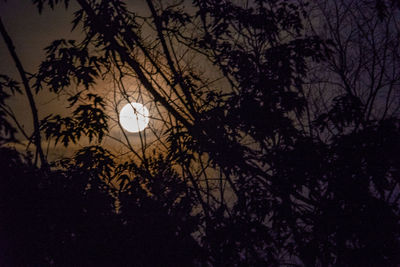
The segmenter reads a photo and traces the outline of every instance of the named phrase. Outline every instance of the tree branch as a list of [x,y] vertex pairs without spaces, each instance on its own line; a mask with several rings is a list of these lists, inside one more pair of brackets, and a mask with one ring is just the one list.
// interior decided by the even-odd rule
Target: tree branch
[[15,63],[17,69],[20,75],[30,106],[33,119],[35,145],[40,159],[42,168],[48,165],[47,164],[41,145],[40,126],[39,124],[38,113],[32,92],[27,78],[26,73],[18,56],[15,51],[15,47],[11,39],[6,30],[0,16],[0,31],[6,44],[9,51]]

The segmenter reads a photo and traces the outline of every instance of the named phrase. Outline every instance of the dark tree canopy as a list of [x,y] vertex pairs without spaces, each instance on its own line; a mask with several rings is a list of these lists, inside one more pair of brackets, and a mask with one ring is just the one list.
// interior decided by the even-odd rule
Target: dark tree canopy
[[[192,1],[160,1],[146,0],[147,14],[137,14],[134,6],[118,0],[75,0],[79,8],[74,14],[72,28],[84,32],[81,40],[56,40],[45,48],[46,56],[35,74],[27,74],[20,63],[20,82],[0,74],[0,263],[7,266],[102,266],[397,266],[400,262],[400,171],[400,129],[399,108],[400,78],[399,11],[397,1],[318,1],[312,2],[275,0],[241,1],[198,0]],[[35,102],[31,102],[34,130],[27,134],[6,102],[15,94],[22,94],[21,86],[27,97],[43,92],[66,97],[67,115],[53,114],[38,118]],[[123,131],[118,116],[119,105],[134,100],[152,103],[152,124],[134,138]],[[50,160],[43,148],[44,144],[72,148],[80,146],[72,155]],[[45,8],[68,7],[69,0],[33,0],[40,13]],[[100,90],[97,84],[110,79],[114,87],[107,92]],[[12,53],[12,40],[0,20],[4,40]],[[17,150],[15,143],[29,140],[26,151]],[[120,147],[109,146],[104,140],[116,140]],[[133,81],[138,87],[130,92],[126,85]],[[122,134],[117,139],[112,131],[118,126]]]

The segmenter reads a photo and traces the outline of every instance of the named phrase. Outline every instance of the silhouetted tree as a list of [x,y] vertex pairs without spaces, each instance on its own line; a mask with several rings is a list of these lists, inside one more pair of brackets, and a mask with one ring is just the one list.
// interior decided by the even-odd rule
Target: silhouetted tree
[[[326,23],[329,34],[323,35],[316,27],[313,9],[301,2],[266,0],[241,2],[208,0],[196,1],[186,10],[184,0],[168,3],[146,0],[149,17],[130,12],[124,2],[116,0],[77,0],[80,9],[75,12],[74,28],[82,27],[85,33],[82,41],[56,40],[46,48],[47,57],[29,83],[38,91],[69,94],[70,116],[50,115],[40,120],[40,130],[45,138],[68,147],[86,137],[93,143],[107,137],[110,119],[106,112],[106,103],[95,86],[97,79],[108,76],[118,85],[115,91],[128,101],[132,98],[123,86],[125,77],[133,79],[147,92],[155,103],[163,133],[159,135],[153,130],[160,152],[151,152],[144,134],[140,134],[141,148],[135,149],[125,134],[125,144],[131,158],[113,154],[98,144],[84,147],[72,157],[53,162],[50,169],[39,170],[31,159],[3,146],[5,178],[1,178],[3,227],[4,258],[8,264],[135,264],[140,266],[177,265],[187,266],[199,264],[218,266],[396,266],[399,262],[399,169],[400,123],[396,106],[388,103],[399,88],[397,70],[399,63],[397,40],[388,32],[398,19],[387,9],[388,1],[378,1],[371,7],[367,1],[357,2],[356,9],[346,1],[324,1],[336,8],[332,14],[321,4],[317,13]],[[0,142],[9,144],[14,131],[7,119],[12,113],[0,113],[1,132],[6,136]],[[0,108],[6,111],[3,100],[16,90],[16,83],[3,75],[0,90],[12,89],[1,94]],[[70,1],[33,0],[39,9]],[[353,23],[342,28],[336,23],[347,14]],[[375,101],[379,93],[385,93],[386,101]],[[27,252],[26,257],[16,257],[21,248]],[[200,71],[202,64],[211,71]],[[71,84],[77,85],[78,90],[71,90]],[[369,27],[374,14],[379,14]]]

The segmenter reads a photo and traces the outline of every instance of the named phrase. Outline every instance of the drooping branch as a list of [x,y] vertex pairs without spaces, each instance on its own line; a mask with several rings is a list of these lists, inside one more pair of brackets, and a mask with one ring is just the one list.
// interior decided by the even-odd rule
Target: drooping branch
[[41,146],[40,126],[39,121],[37,108],[35,102],[29,82],[27,76],[26,78],[26,73],[18,56],[15,50],[15,47],[3,24],[3,23],[0,17],[0,31],[6,44],[11,56],[13,59],[17,69],[20,75],[24,88],[26,94],[28,99],[32,115],[34,130],[34,141],[41,163],[41,168],[47,166],[46,160]]

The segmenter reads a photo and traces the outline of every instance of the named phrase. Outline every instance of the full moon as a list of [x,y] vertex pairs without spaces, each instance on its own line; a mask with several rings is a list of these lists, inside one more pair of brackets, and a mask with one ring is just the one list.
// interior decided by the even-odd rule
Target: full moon
[[139,132],[145,129],[147,126],[149,122],[149,112],[147,108],[143,105],[139,103],[131,102],[133,103],[126,104],[121,110],[119,116],[121,125],[126,131],[134,133],[135,132]]

